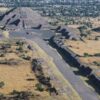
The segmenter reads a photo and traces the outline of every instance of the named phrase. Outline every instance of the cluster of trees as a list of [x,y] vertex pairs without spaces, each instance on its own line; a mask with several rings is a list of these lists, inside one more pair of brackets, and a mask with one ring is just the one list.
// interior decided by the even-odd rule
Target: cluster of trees
[[9,96],[2,94],[0,94],[0,100],[28,100],[32,99],[33,100],[34,98],[34,94],[30,93],[32,92],[24,91],[19,91],[21,92],[14,90],[9,94]]
[[86,53],[84,53],[84,57],[100,57],[100,53],[97,53],[93,55]]
[[83,17],[87,17],[85,16],[90,17],[96,17],[100,15],[100,6],[99,6],[96,4],[92,5],[88,5],[84,4],[85,5],[78,5],[80,6],[71,5],[73,6],[69,5],[67,6],[63,5],[59,5],[59,8],[58,6],[56,7],[55,5],[51,6],[44,6],[46,7],[42,8],[43,14],[44,15],[48,14],[48,16],[64,16],[77,17],[77,16],[80,17],[78,16]]

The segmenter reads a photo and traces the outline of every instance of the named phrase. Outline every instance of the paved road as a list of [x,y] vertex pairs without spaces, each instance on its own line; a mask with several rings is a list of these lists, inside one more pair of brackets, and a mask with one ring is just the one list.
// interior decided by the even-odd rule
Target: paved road
[[71,67],[67,64],[66,63],[59,55],[55,50],[50,48],[44,41],[39,38],[35,38],[34,40],[46,53],[52,57],[56,65],[65,78],[69,81],[78,93],[79,93],[83,100],[99,100],[97,97],[96,93],[91,90],[85,86],[83,82],[82,83],[82,79],[81,81],[80,78],[74,74],[70,68]]
[[97,98],[97,94],[93,91],[89,89],[79,77],[74,74],[70,67],[61,57],[62,56],[59,56],[58,52],[52,48],[44,41],[43,41],[41,36],[43,35],[40,35],[44,33],[40,31],[40,33],[33,32],[33,34],[27,35],[23,30],[22,32],[18,33],[20,32],[11,33],[11,38],[12,36],[15,37],[24,37],[31,40],[36,42],[45,52],[53,58],[54,62],[58,68],[61,73],[62,73],[65,78],[66,79],[71,83],[74,88],[79,94],[81,96],[82,100],[100,100]]

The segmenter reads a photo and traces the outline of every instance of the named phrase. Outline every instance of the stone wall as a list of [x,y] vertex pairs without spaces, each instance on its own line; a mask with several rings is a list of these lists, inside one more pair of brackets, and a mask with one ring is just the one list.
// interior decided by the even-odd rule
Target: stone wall
[[87,77],[88,75],[89,80],[90,80],[100,87],[100,83],[99,85],[100,81],[100,78],[96,76],[96,75],[92,73],[92,71],[91,67],[90,67],[85,64],[81,62],[80,61],[77,55],[73,52],[67,47],[63,45],[64,44],[60,42],[62,41],[57,38],[57,37],[53,37],[51,40],[51,41],[54,46],[62,56],[65,56],[64,59],[67,63],[68,61],[68,64],[78,68],[82,73],[85,73],[83,74]]

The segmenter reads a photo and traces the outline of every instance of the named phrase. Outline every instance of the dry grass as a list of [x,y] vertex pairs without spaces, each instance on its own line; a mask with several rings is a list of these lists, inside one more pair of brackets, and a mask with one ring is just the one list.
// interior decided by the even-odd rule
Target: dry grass
[[86,64],[90,66],[91,68],[95,70],[99,69],[99,66],[94,65],[93,62],[100,62],[100,58],[98,57],[85,57],[87,58],[83,57],[81,57],[79,58],[81,62]]
[[[15,53],[17,47],[16,45],[14,49],[14,46],[12,46],[12,47],[8,49],[7,51],[9,51],[9,49],[11,49],[12,53],[5,53],[5,56],[4,57],[0,57],[0,60],[5,60],[5,59],[9,60],[11,59],[15,59],[17,62],[17,60],[21,61],[19,63],[21,64],[16,65],[12,65],[0,64],[0,81],[3,81],[5,84],[6,85],[2,88],[0,88],[0,92],[6,94],[8,94],[14,90],[18,90],[19,91],[31,89],[31,91],[33,86],[34,88],[34,86],[37,81],[34,74],[32,73],[31,69],[31,65],[30,61],[26,61],[19,57],[19,55]],[[33,82],[27,81],[27,78],[32,78],[36,80]]]
[[[5,65],[0,65],[0,80],[3,81],[4,81],[5,85],[1,90],[0,88],[0,92],[6,94],[8,94],[14,90],[21,91],[28,91],[26,90],[30,89],[35,86],[36,82],[37,82],[33,73],[31,73],[31,68],[30,64],[26,63],[27,64],[23,64],[19,66],[12,66],[12,67]],[[36,80],[33,82],[32,81],[30,82],[25,79],[31,78],[30,77]]]
[[[6,50],[9,51],[11,49],[12,52],[8,53],[7,54],[6,52],[4,57],[0,57],[0,60],[5,60],[5,57],[7,60],[11,59],[20,60],[19,64],[18,65],[14,65],[0,64],[0,83],[2,80],[5,84],[3,88],[0,88],[0,93],[2,93],[6,95],[10,93],[14,90],[21,91],[30,91],[35,95],[34,100],[52,100],[74,100],[72,99],[76,98],[76,100],[81,100],[80,96],[77,93],[70,84],[67,80],[66,81],[60,72],[59,72],[57,68],[53,62],[53,59],[46,54],[36,43],[32,42],[34,50],[33,52],[30,50],[27,51],[26,55],[31,56],[34,60],[35,58],[39,58],[43,59],[44,63],[42,64],[43,70],[45,75],[48,76],[52,77],[52,75],[58,80],[52,80],[51,82],[55,88],[56,86],[57,90],[59,90],[63,87],[64,89],[65,87],[69,90],[66,92],[58,94],[60,95],[50,96],[49,92],[47,91],[40,92],[36,90],[36,86],[35,86],[38,82],[37,78],[36,77],[31,68],[31,61],[27,61],[23,59],[19,56],[22,54],[15,49],[19,46],[16,46],[12,41],[8,42],[12,44],[11,48],[10,48]],[[58,84],[55,82],[59,80],[59,78],[61,83],[59,84]],[[9,43],[6,41],[4,42],[0,42],[0,46],[3,43]],[[33,79],[30,81],[26,79],[28,79]],[[28,50],[26,49],[24,48],[24,50]],[[70,90],[70,95],[69,93]]]
[[65,45],[69,47],[73,52],[81,56],[83,56],[85,52],[86,53],[91,54],[92,55],[96,53],[99,53],[100,51],[100,41],[90,40],[85,40],[85,42],[80,41],[76,41],[66,40],[65,43]]
[[82,25],[74,24],[72,25],[68,25],[68,27],[76,29]]

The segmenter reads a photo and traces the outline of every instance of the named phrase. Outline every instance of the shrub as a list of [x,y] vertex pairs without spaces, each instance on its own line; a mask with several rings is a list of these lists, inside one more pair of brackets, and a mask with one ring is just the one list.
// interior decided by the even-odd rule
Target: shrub
[[31,58],[31,57],[23,54],[21,57],[22,58],[26,60],[30,60]]
[[84,57],[89,57],[90,55],[88,53],[84,53]]
[[93,62],[96,66],[100,66],[100,63],[95,61]]
[[93,56],[100,57],[100,53],[95,53],[97,54],[93,54],[95,55]]
[[8,63],[6,59],[4,60],[0,60],[0,64],[8,64]]
[[0,55],[0,57],[4,57],[5,56],[2,52]]
[[24,42],[22,41],[17,41],[16,44],[20,46],[23,46],[24,44]]
[[96,36],[95,39],[97,42],[99,40]]
[[23,51],[23,48],[20,46],[21,47],[17,48],[15,49],[21,52]]
[[41,92],[44,91],[44,88],[42,84],[41,83],[37,83],[39,84],[36,84],[37,90]]
[[19,91],[21,92],[14,90],[12,90],[14,91],[10,94],[13,95],[13,99],[8,99],[11,100],[30,100],[31,97],[35,97],[34,96],[31,92],[25,91]]
[[0,83],[0,88],[4,87],[4,85],[5,85],[3,81],[1,82]]

